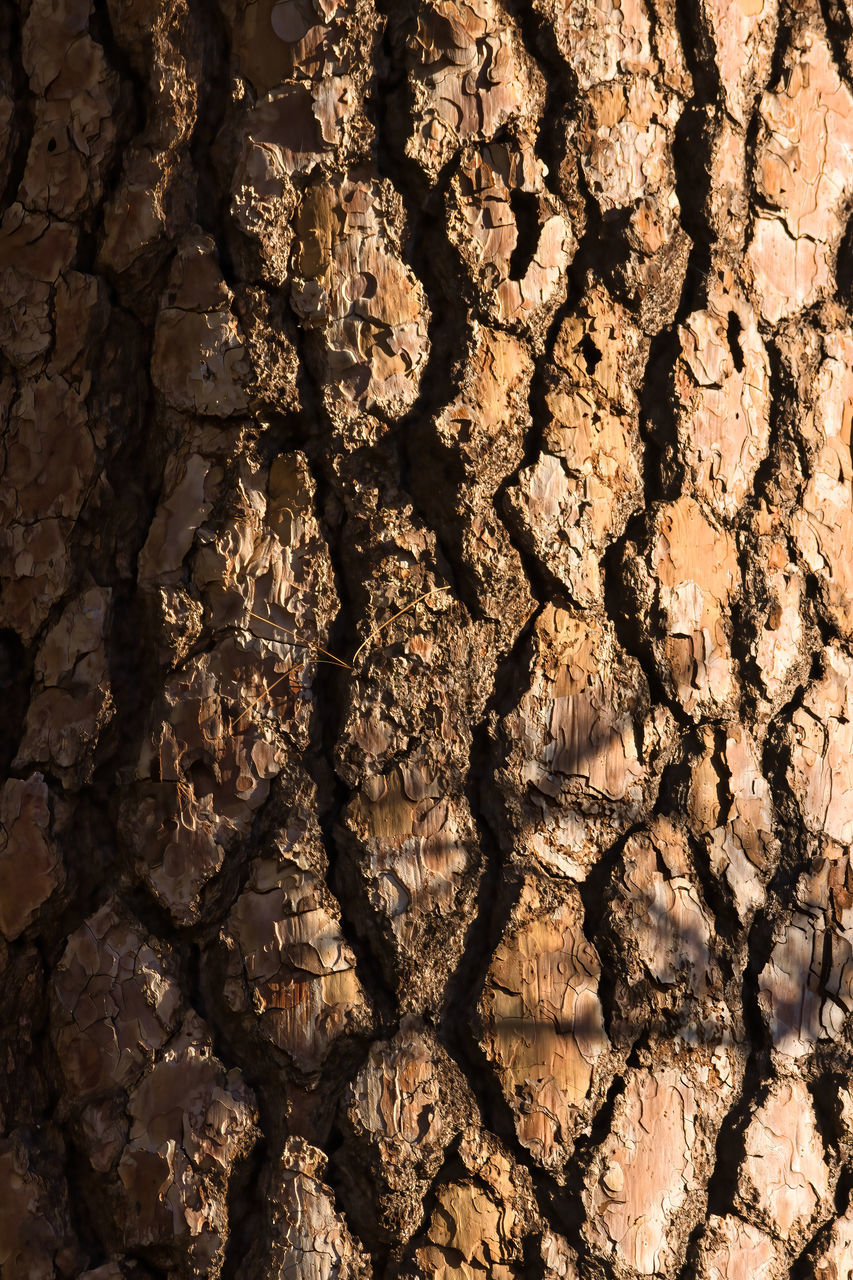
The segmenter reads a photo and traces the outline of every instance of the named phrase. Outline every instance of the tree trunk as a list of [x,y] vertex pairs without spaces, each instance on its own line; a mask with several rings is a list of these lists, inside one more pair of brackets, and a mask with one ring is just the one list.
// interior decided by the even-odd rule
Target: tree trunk
[[9,0],[0,17],[0,409],[4,430],[0,617],[5,721],[0,798],[0,1275],[5,1279],[229,1276],[238,1280],[622,1280],[853,1276],[853,867],[853,332],[848,311],[853,273],[853,2],[836,0],[218,0]]

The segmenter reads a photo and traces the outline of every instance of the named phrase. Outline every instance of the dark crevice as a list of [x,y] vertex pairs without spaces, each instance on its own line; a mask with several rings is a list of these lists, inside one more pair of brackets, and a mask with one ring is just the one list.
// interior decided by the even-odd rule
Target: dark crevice
[[107,0],[94,0],[89,26],[92,37],[103,48],[107,63],[119,77],[119,90],[113,113],[117,126],[112,153],[102,177],[103,191],[101,198],[79,241],[77,257],[77,270],[96,273],[96,259],[103,226],[103,213],[112,203],[120,184],[127,153],[132,141],[140,136],[145,128],[147,111],[146,106],[147,85],[115,37],[112,28]]
[[[374,1277],[392,1274],[405,1247],[388,1239],[373,1221],[363,1219],[353,1204],[353,1195],[363,1195],[363,1187],[354,1188],[352,1179],[366,1176],[361,1168],[354,1174],[348,1163],[350,1149],[339,1119],[347,1095],[343,1095],[338,1105],[336,1122],[332,1126],[324,1150],[328,1157],[324,1180],[333,1192],[336,1210],[342,1217],[354,1239],[369,1256]],[[457,1167],[458,1138],[452,1141],[445,1152],[445,1166]],[[423,1222],[428,1221],[429,1206],[434,1199],[435,1181],[424,1196]]]
[[262,1185],[262,1180],[270,1153],[264,1136],[268,1130],[263,1126],[259,1140],[242,1162],[234,1167],[229,1181],[226,1202],[229,1227],[226,1240],[220,1280],[237,1280],[250,1249],[262,1231],[265,1202]]
[[545,426],[551,415],[547,404],[548,378],[551,359],[563,323],[573,308],[568,297],[554,314],[545,333],[541,351],[537,354],[529,391],[530,426],[524,436],[522,457],[514,470],[503,480],[494,497],[494,506],[521,561],[527,583],[539,610],[547,602],[571,606],[565,587],[556,581],[541,560],[529,550],[516,525],[516,521],[507,500],[508,492],[518,486],[521,473],[536,464],[545,449]]
[[[838,1160],[841,1154],[839,1148],[839,1088],[847,1088],[848,1073],[836,1075],[822,1072],[808,1082],[808,1089],[814,1111],[816,1127],[825,1151],[833,1161]],[[827,929],[824,939],[826,953],[823,978],[828,978],[831,971],[832,929]],[[827,997],[825,981],[821,980],[819,987],[822,997]]]
[[744,355],[740,340],[742,326],[738,316],[734,311],[729,311],[727,322],[727,340],[735,369],[739,373],[743,371],[744,365]]
[[605,1033],[609,1042],[613,1042],[614,1028],[617,1012],[616,994],[619,978],[618,966],[608,963],[613,949],[608,940],[608,917],[612,910],[611,895],[627,841],[643,829],[638,823],[625,831],[592,867],[586,879],[577,885],[584,910],[584,936],[593,941],[602,960],[597,992],[601,1007]]
[[[518,1165],[527,1170],[540,1212],[545,1220],[556,1230],[570,1237],[576,1233],[581,1222],[579,1201],[569,1195],[557,1179],[543,1168],[519,1140],[516,1131],[516,1118],[504,1094],[495,1071],[475,1036],[476,1018],[470,1017],[467,1029],[463,1028],[460,1015],[454,1025],[448,1021],[439,1029],[443,1044],[464,1075],[475,1099],[485,1127],[499,1138]],[[503,876],[501,887],[501,914],[508,915],[520,887],[518,879]],[[492,918],[493,930],[499,919],[497,911]],[[469,992],[468,1003],[470,1009],[475,992]]]
[[[492,696],[473,732],[468,783],[466,795],[477,830],[484,866],[478,892],[475,914],[467,932],[463,954],[447,985],[439,1025],[442,1040],[457,1059],[464,1058],[472,1048],[471,1022],[489,964],[518,897],[520,882],[518,875],[506,865],[503,850],[506,837],[503,823],[504,801],[495,778],[498,761],[498,729],[500,718],[516,705],[524,682],[525,656],[538,611],[522,630],[511,649],[498,664],[494,679]],[[480,1079],[482,1063],[478,1060],[477,1070],[469,1074],[469,1082]]]
[[[444,201],[459,158],[451,156],[433,188],[429,189],[416,162],[406,153],[401,121],[408,118],[410,93],[394,43],[391,22],[386,18],[375,94],[370,104],[375,118],[378,172],[390,182],[402,199],[410,229],[404,257],[424,289],[429,310],[428,336],[431,352],[421,376],[418,397],[406,413],[389,427],[388,437],[399,446],[401,488],[419,517],[434,536],[453,593],[476,619],[480,613],[476,592],[454,543],[453,536],[434,508],[441,494],[432,490],[424,472],[422,449],[430,444],[429,420],[447,404],[461,384],[463,369],[458,358],[468,345],[469,323],[467,311],[448,276],[460,273],[461,265],[448,240],[445,225]],[[377,6],[387,16],[394,12],[387,3]],[[443,477],[439,489],[451,482],[449,477]],[[452,263],[456,271],[449,271],[441,263]]]
[[[324,1064],[322,1091],[315,1100],[282,1055],[221,1010],[213,981],[220,920],[245,883],[251,858],[280,823],[287,798],[275,784],[248,833],[204,891],[201,924],[181,930],[116,852],[111,838],[162,679],[150,606],[133,569],[157,505],[159,478],[170,441],[152,442],[151,423],[163,430],[147,388],[114,383],[102,420],[125,433],[103,467],[111,495],[87,505],[70,551],[113,588],[109,659],[117,710],[96,752],[94,777],[76,797],[75,840],[84,853],[69,882],[72,905],[39,919],[38,947],[48,971],[57,961],[66,938],[108,893],[116,890],[152,936],[169,940],[187,999],[207,1021],[215,1047],[226,1064],[237,1063],[258,1095],[263,1138],[231,1177],[227,1203],[231,1225],[222,1276],[235,1280],[264,1220],[263,1172],[276,1142],[302,1122],[286,1109],[303,1105],[306,1130],[314,1123],[331,1158],[329,1180],[337,1191],[345,1148],[332,1118],[366,1051],[361,1040],[340,1045]],[[641,1036],[567,1165],[565,1186],[543,1170],[517,1138],[515,1114],[477,1037],[476,1006],[489,965],[518,898],[524,868],[510,860],[511,831],[501,784],[502,720],[527,689],[532,636],[546,601],[573,604],[506,519],[534,613],[495,653],[490,697],[474,726],[465,794],[477,831],[482,873],[461,959],[449,978],[436,1030],[474,1092],[484,1120],[530,1175],[543,1216],[564,1232],[596,1275],[610,1272],[585,1247],[583,1193],[593,1155],[611,1130],[619,1096],[651,1041]],[[715,237],[707,218],[711,146],[720,117],[720,84],[698,0],[678,0],[675,17],[696,89],[677,126],[674,153],[683,228],[694,239],[674,321],[653,335],[642,383],[641,431],[645,453],[643,506],[604,557],[605,609],[623,648],[640,662],[654,703],[671,707],[680,735],[680,755],[662,773],[655,814],[682,814],[698,739],[695,727],[666,687],[650,639],[663,633],[656,610],[644,617],[627,569],[635,550],[646,546],[654,504],[678,497],[687,479],[679,455],[671,376],[678,349],[676,323],[707,300]],[[431,353],[415,406],[388,429],[381,447],[389,474],[437,544],[436,567],[474,620],[484,621],[477,580],[460,545],[465,515],[453,517],[428,488],[438,473],[455,494],[466,483],[463,465],[451,453],[428,471],[423,460],[433,418],[461,385],[471,328],[460,261],[444,230],[445,199],[457,160],[451,160],[432,191],[404,149],[402,126],[412,98],[388,22],[370,106],[377,125],[378,167],[402,196],[411,223],[405,257],[427,292]],[[730,1211],[747,1125],[772,1073],[770,1034],[759,1004],[760,979],[809,850],[787,781],[791,716],[804,697],[803,685],[775,718],[764,747],[763,768],[777,804],[783,853],[768,885],[767,904],[752,926],[742,975],[743,932],[732,900],[713,872],[704,840],[692,841],[692,864],[715,919],[727,984],[742,1005],[748,1050],[742,1093],[719,1132],[707,1212]],[[341,778],[338,754],[354,675],[321,665],[312,681],[311,745],[300,761],[314,783],[329,882],[338,895],[342,931],[376,1016],[375,1035],[391,1033],[399,1015],[385,950],[375,939],[376,922],[342,829],[341,817],[353,793]],[[302,410],[289,416],[272,412],[257,445],[270,458],[276,449],[303,449],[308,456],[340,604],[327,641],[332,652],[352,656],[367,597],[343,507],[344,484],[334,465],[335,429],[310,368],[308,341],[298,332]],[[192,0],[197,26],[205,32],[203,89],[190,151],[197,178],[198,220],[215,241],[224,277],[239,287],[228,208],[228,182],[217,166],[216,141],[231,104],[229,23],[199,0]],[[626,260],[627,214],[605,220],[579,178],[588,226],[567,275],[568,298],[551,321],[530,387],[531,422],[520,463],[493,497],[499,519],[521,470],[537,461],[544,445],[550,353],[562,325],[593,280],[616,279]],[[548,187],[557,196],[566,111],[580,109],[576,87],[545,20],[523,0],[508,0],[526,46],[543,71],[547,99],[536,151],[549,165]],[[628,829],[603,855],[580,888],[585,934],[606,956],[598,992],[609,1034],[616,1018],[617,965],[606,938],[609,899],[626,842],[643,827]],[[148,90],[112,37],[107,0],[97,0],[91,29],[121,79],[119,140],[96,221],[118,188],[125,148],[144,125]],[[0,688],[7,715],[4,765],[10,766],[30,691],[31,655],[11,632],[0,633]],[[15,198],[34,129],[14,7],[8,5],[0,24],[12,47],[15,107],[11,167],[1,208]],[[97,1184],[81,1151],[72,1147],[67,1161],[74,1225],[95,1263],[105,1259]],[[771,348],[774,417],[769,454],[756,475],[755,495],[772,496],[786,449],[796,449],[796,433],[783,425],[792,390]],[[516,189],[509,197],[518,232],[509,275],[520,278],[537,248],[539,198]],[[748,601],[741,600],[731,648],[746,689],[747,723],[755,717],[758,674],[748,644]],[[850,19],[839,0],[821,0],[837,63],[849,79]],[[829,1149],[838,1147],[837,1122],[823,1078],[813,1088],[818,1121]],[[427,1222],[440,1187],[465,1172],[453,1143],[424,1203]],[[839,255],[838,290],[848,303],[853,289],[853,221]],[[148,371],[151,334],[128,324],[122,331],[140,369]],[[740,319],[730,311],[726,334],[736,371],[745,367]],[[809,574],[808,593],[824,643],[835,633],[820,611],[820,583]],[[402,1252],[375,1256],[389,1280],[406,1270]],[[91,271],[95,255],[94,232],[85,233],[76,266]],[[810,1275],[818,1236],[793,1265],[794,1280]],[[592,374],[603,354],[587,335],[579,350]],[[853,1175],[845,1169],[835,1197],[841,1213],[853,1186]],[[780,28],[773,75],[780,77],[789,17]],[[720,823],[732,802],[719,767]],[[538,1269],[532,1236],[521,1269],[533,1275]],[[721,765],[725,728],[715,729],[715,765]],[[760,123],[756,112],[750,125],[749,157],[753,156]],[[58,1061],[52,1062],[52,1097],[60,1095]],[[753,548],[741,540],[741,565],[746,573]],[[111,568],[112,548],[121,549],[128,563]],[[383,14],[393,17],[394,0],[381,0]],[[193,656],[214,642],[206,632]]]
[[853,1196],[853,1168],[848,1164],[842,1167],[835,1189],[834,1198],[836,1212],[840,1216],[846,1213],[851,1204],[851,1196]]
[[822,1224],[800,1251],[793,1261],[789,1273],[789,1280],[815,1280],[815,1277],[835,1274],[839,1280],[843,1280],[843,1274],[833,1268],[817,1268],[816,1264],[824,1247],[828,1245],[831,1231],[834,1223]]
[[584,334],[579,344],[580,351],[583,356],[587,371],[592,376],[602,357],[602,353],[596,346],[589,334]]
[[[387,1034],[396,1022],[394,993],[387,977],[381,946],[376,946],[373,914],[361,885],[354,881],[355,870],[348,852],[341,847],[340,820],[353,794],[338,773],[336,755],[346,711],[352,674],[338,671],[333,665],[317,664],[312,683],[314,698],[309,733],[312,747],[301,760],[316,788],[317,815],[328,868],[327,880],[338,901],[340,931],[356,959],[356,970],[378,1022],[377,1034]],[[288,435],[288,443],[305,450],[316,492],[316,516],[327,548],[340,607],[329,629],[325,645],[332,653],[350,658],[360,641],[356,620],[359,616],[360,582],[354,581],[342,549],[350,537],[340,489],[340,481],[330,461],[329,442],[333,429],[314,375],[305,333],[296,325],[293,338],[299,359],[299,394],[302,411]],[[281,421],[276,426],[276,439],[281,440]]]
[[622,1069],[614,1073],[605,1097],[592,1119],[588,1133],[581,1135],[576,1142],[573,1154],[564,1170],[565,1181],[556,1198],[560,1209],[564,1232],[570,1244],[576,1250],[582,1269],[585,1262],[593,1261],[583,1230],[587,1220],[583,1201],[591,1161],[611,1131],[617,1104],[626,1087],[629,1074],[639,1063],[639,1046],[635,1046]]
[[341,727],[338,713],[331,709],[345,706],[347,695],[343,688],[345,678],[338,675],[333,668],[318,668],[318,677],[314,683],[318,708],[327,708],[320,720],[324,743],[323,760],[315,765],[305,761],[317,789],[318,813],[329,867],[328,880],[336,895],[340,910],[340,924],[343,935],[356,958],[357,973],[378,1020],[377,1033],[388,1034],[394,1028],[397,1018],[395,997],[387,973],[381,946],[376,945],[372,910],[364,892],[352,894],[352,865],[349,853],[342,851],[339,823],[352,794],[339,776],[334,765],[334,744],[338,741]]
[[[789,826],[780,820],[779,834],[782,853],[767,887],[765,907],[756,916],[750,931],[742,988],[742,1007],[747,1044],[749,1048],[740,1100],[726,1118],[718,1136],[714,1169],[708,1188],[708,1212],[723,1215],[731,1209],[738,1168],[744,1156],[745,1133],[752,1115],[766,1092],[772,1069],[770,1034],[760,1007],[760,976],[770,959],[778,926],[787,917],[804,855],[798,824]],[[785,749],[777,734],[770,733],[764,747],[763,774],[770,781],[778,801],[781,781],[785,776]],[[790,703],[776,719],[784,724],[790,713]]]
[[768,1086],[769,1060],[761,1051],[749,1053],[747,1060],[739,1099],[726,1115],[717,1135],[712,1173],[707,1186],[707,1215],[723,1217],[733,1210],[738,1183],[739,1170],[746,1154],[746,1134],[751,1118],[766,1096]]
[[700,1273],[699,1268],[699,1250],[707,1228],[707,1220],[700,1220],[694,1227],[688,1238],[685,1250],[685,1260],[677,1274],[677,1280],[699,1280]]
[[[342,1168],[342,1162],[347,1160],[347,1146],[346,1137],[339,1122],[340,1111],[343,1104],[343,1096],[337,1107],[335,1123],[331,1127],[324,1149],[328,1159],[324,1180],[333,1192],[337,1212],[341,1215],[353,1238],[370,1257],[374,1275],[382,1274],[389,1261],[389,1255],[392,1251],[387,1243],[376,1238],[375,1232],[359,1222],[349,1206],[350,1195],[349,1170]],[[456,1143],[452,1143],[449,1149],[456,1150]],[[401,1251],[398,1247],[394,1252],[398,1256]]]
[[[383,1028],[393,1024],[395,1000],[383,971],[382,957],[355,918],[352,909],[366,905],[362,899],[350,900],[344,856],[339,844],[338,825],[352,794],[338,773],[335,756],[346,712],[349,682],[355,677],[332,666],[317,664],[312,685],[315,696],[309,735],[315,746],[302,760],[316,788],[318,818],[329,869],[327,877],[339,903],[341,931],[356,958],[357,972]],[[300,385],[305,449],[316,491],[316,513],[329,555],[340,608],[328,632],[328,651],[350,657],[360,641],[355,621],[359,611],[354,598],[358,585],[351,582],[341,547],[349,534],[336,478],[329,463],[324,430],[332,429],[305,355],[306,337],[297,329],[295,338],[302,374]]]
[[[749,213],[745,241],[747,245],[751,242],[756,210],[767,207],[763,194],[758,190],[756,181],[758,148],[766,126],[759,108],[764,90],[762,85],[756,93],[746,130],[744,169],[746,180]],[[783,81],[786,55],[789,49],[794,19],[793,9],[780,4],[778,24],[770,72],[766,82],[767,92],[774,92]]]
[[[218,932],[220,922],[245,888],[251,873],[252,859],[267,842],[272,829],[284,820],[283,813],[287,805],[286,797],[282,797],[277,778],[271,786],[269,794],[253,815],[249,831],[230,847],[220,869],[213,874],[199,892],[199,923],[185,929],[186,935],[200,945],[214,943]],[[199,760],[187,770],[197,798],[201,799],[204,794],[215,794],[215,780],[209,767],[203,760]]]
[[66,1145],[65,1170],[71,1220],[82,1249],[93,1261],[88,1265],[95,1266],[94,1259],[100,1258],[104,1260],[110,1251],[108,1242],[102,1229],[104,1218],[102,1192],[95,1178],[87,1155],[75,1143],[65,1128],[64,1137]]
[[[741,531],[739,553],[743,590],[733,607],[732,654],[738,667],[744,694],[743,715],[749,723],[760,728],[767,713],[762,676],[755,657],[758,636],[755,624],[771,604],[760,548],[750,528],[753,513],[764,505],[771,509],[789,506],[791,498],[789,487],[792,474],[801,472],[806,462],[794,423],[796,391],[777,345],[771,342],[766,345],[770,369],[769,385],[770,409],[767,456],[760,462],[753,479],[752,492],[741,515]],[[786,490],[780,490],[779,476],[787,474]]]
[[818,643],[818,653],[838,641],[838,636],[835,624],[827,612],[823,583],[814,573],[806,573],[805,580],[805,594],[806,602],[810,606],[809,613]]
[[579,101],[576,76],[557,48],[555,31],[549,21],[525,0],[507,0],[507,8],[514,18],[525,49],[536,65],[542,77],[545,91],[545,103],[538,123],[539,132],[535,142],[535,151],[546,167],[545,184],[551,194],[559,199],[564,197],[560,175],[564,156],[567,113],[571,110],[578,111]]
[[33,676],[33,654],[31,649],[24,646],[16,632],[11,629],[0,629],[0,704],[3,708],[3,732],[0,738],[0,777],[5,778],[9,776],[12,763],[20,742],[29,701]]
[[[578,164],[575,174],[578,200],[582,202],[583,215],[580,220],[582,231],[575,251],[567,270],[567,300],[557,318],[561,319],[575,310],[592,284],[601,281],[615,293],[619,293],[619,276],[627,261],[629,252],[624,236],[623,218],[603,216],[598,203],[588,186],[581,166]],[[546,339],[545,349],[550,350],[550,342]]]
[[[770,341],[766,347],[770,369],[769,384],[770,405],[769,438],[767,455],[760,464],[754,477],[752,502],[755,507],[762,501],[769,505],[784,507],[790,503],[790,496],[779,488],[779,477],[783,470],[792,470],[786,463],[786,453],[790,456],[801,476],[808,475],[809,466],[803,441],[796,427],[797,388],[777,343]],[[801,502],[804,483],[797,488],[796,499]]]
[[231,255],[229,229],[230,186],[217,169],[215,144],[231,101],[231,30],[218,6],[211,6],[204,0],[191,0],[196,30],[204,32],[202,70],[199,87],[198,111],[188,148],[196,178],[196,217],[202,229],[213,237],[223,277],[232,289],[239,283],[237,269]]
[[836,266],[837,296],[842,305],[849,309],[853,307],[853,217],[849,217],[839,249]]
[[[651,705],[667,706],[683,736],[690,732],[694,723],[678,702],[672,697],[664,684],[649,638],[643,625],[639,602],[633,588],[631,569],[638,547],[643,545],[647,528],[647,518],[645,510],[632,519],[621,538],[613,542],[603,557],[605,606],[620,646],[638,662],[649,688]],[[676,775],[664,769],[659,792],[658,811],[668,812],[672,801],[672,781]],[[676,763],[666,768],[680,768]],[[653,615],[653,626],[658,622]]]
[[[491,697],[473,733],[466,794],[477,831],[483,869],[473,918],[466,937],[462,958],[449,978],[437,1030],[443,1043],[462,1070],[476,1098],[486,1124],[504,1140],[518,1162],[530,1172],[542,1212],[553,1221],[555,1185],[517,1140],[513,1115],[472,1030],[476,1004],[490,960],[518,895],[519,879],[505,866],[499,833],[502,802],[495,780],[496,730],[500,715],[516,703],[524,677],[518,658],[526,652],[533,623],[531,618],[517,635],[510,651],[498,657]],[[467,314],[456,298],[449,306],[447,281],[436,271],[436,260],[449,259],[461,270],[440,223],[438,230],[411,237],[411,265],[427,291],[432,312],[430,364],[423,377],[421,396],[408,418],[395,429],[405,443],[406,468],[403,478],[407,490],[417,492],[429,524],[455,569],[455,587],[475,618],[481,616],[476,585],[443,530],[448,518],[414,477],[423,466],[422,447],[426,420],[451,399],[459,369],[457,354],[467,338]],[[407,196],[411,211],[425,205],[422,225],[437,214],[455,162],[447,164],[438,190],[424,196],[422,181],[403,155],[399,128],[388,123],[378,118],[380,167]],[[534,196],[516,192],[510,199],[519,234],[509,273],[513,278],[523,273],[536,248],[539,232],[539,202]],[[543,393],[539,388],[545,358],[540,355],[531,390],[533,423],[526,439],[524,465],[539,453],[538,422],[534,405]],[[510,540],[522,557],[525,575],[538,599],[547,598],[545,578],[534,558],[524,553],[510,529]],[[501,512],[505,490],[517,479],[518,469],[502,483],[494,499],[495,510]],[[392,63],[391,46],[387,43],[385,64]],[[435,316],[442,317],[436,332]],[[390,93],[379,99],[390,102]]]
[[707,291],[707,274],[716,237],[707,216],[711,179],[711,155],[713,140],[721,125],[722,90],[711,41],[698,0],[676,0],[675,11],[676,25],[685,59],[693,81],[694,93],[680,115],[673,141],[673,156],[681,225],[694,242],[678,319],[704,302]]
[[644,516],[652,515],[656,503],[674,501],[684,489],[687,473],[679,448],[676,407],[672,382],[673,369],[680,352],[680,343],[676,329],[672,326],[655,335],[651,342],[640,397],[641,408],[639,426],[644,449]]
[[535,194],[513,187],[510,193],[510,207],[515,220],[517,240],[510,258],[508,270],[509,278],[515,280],[522,279],[531,263],[538,247],[540,235],[540,200]]
[[[713,914],[712,945],[713,955],[720,967],[726,989],[729,1008],[736,1014],[741,1003],[740,977],[738,971],[741,956],[746,956],[746,941],[732,892],[727,885],[718,877],[711,864],[707,840],[689,837],[691,859],[697,874],[697,880],[707,903]],[[720,827],[725,822],[721,816]]]
[[[438,1203],[438,1194],[441,1189],[457,1180],[466,1180],[469,1174],[459,1154],[460,1137],[456,1135],[446,1148],[441,1166],[433,1178],[423,1200],[422,1225],[430,1222]],[[377,1280],[397,1280],[401,1277],[418,1273],[413,1271],[415,1250],[423,1243],[423,1228],[415,1233],[407,1245],[393,1250],[383,1249],[379,1256],[381,1266],[384,1261],[383,1269],[377,1272]]]
[[820,8],[836,68],[841,78],[849,87],[853,87],[853,67],[850,62],[853,57],[853,22],[848,8],[842,0],[820,0]]
[[0,218],[4,215],[9,205],[14,202],[24,175],[35,126],[33,104],[27,76],[22,61],[22,22],[17,4],[9,2],[0,9],[0,40],[8,52],[11,80],[10,88],[14,103],[12,119],[8,122],[6,138],[3,145],[8,145],[8,173],[0,195]]

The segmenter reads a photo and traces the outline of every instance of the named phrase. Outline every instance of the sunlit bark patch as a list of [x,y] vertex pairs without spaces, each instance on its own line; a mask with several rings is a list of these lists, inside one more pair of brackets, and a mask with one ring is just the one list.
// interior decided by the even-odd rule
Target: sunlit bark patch
[[541,1222],[528,1173],[507,1155],[495,1138],[472,1128],[464,1133],[459,1149],[464,1172],[462,1178],[439,1186],[423,1242],[416,1248],[415,1259],[422,1273],[460,1280],[474,1280],[487,1274],[501,1280],[520,1280],[527,1259],[535,1258],[545,1280],[556,1280],[557,1276],[572,1280],[577,1276],[575,1255],[565,1241]]
[[429,351],[427,328],[429,314],[423,288],[399,254],[402,205],[388,183],[338,177],[312,184],[305,193],[296,216],[295,278],[291,304],[310,337],[316,365],[328,385],[333,404],[348,412],[361,408],[399,416],[415,399]]
[[703,1190],[712,1165],[714,1142],[719,1126],[733,1099],[732,1061],[726,1049],[678,1051],[655,1045],[655,1066],[632,1069],[616,1102],[610,1132],[595,1155],[586,1179],[584,1201],[588,1216],[583,1231],[592,1251],[620,1277],[677,1275],[685,1241],[703,1209]]
[[722,1217],[711,1216],[703,1233],[698,1252],[698,1276],[703,1280],[779,1280],[788,1274],[789,1264],[785,1251],[773,1237],[732,1214]]
[[532,854],[544,867],[582,880],[604,846],[646,813],[653,805],[673,731],[668,713],[661,708],[650,709],[647,683],[638,664],[620,650],[611,626],[592,615],[571,612],[548,605],[536,622],[530,665],[530,683],[516,710],[504,719],[502,730],[507,749],[507,763],[499,778],[512,823],[517,855]]
[[598,992],[601,968],[598,955],[583,933],[583,912],[575,890],[565,900],[544,882],[528,878],[522,888],[521,896],[490,965],[480,1002],[481,1044],[497,1071],[508,1102],[516,1114],[516,1129],[521,1142],[539,1162],[559,1176],[573,1149],[574,1138],[586,1129],[608,1083],[609,1049]]
[[800,806],[805,827],[811,833],[846,846],[853,840],[853,686],[853,664],[841,647],[834,643],[822,652],[822,676],[808,687],[801,705],[794,710],[788,734],[791,746],[791,756],[788,774],[789,782]]
[[730,606],[741,585],[736,543],[730,533],[714,521],[693,498],[685,495],[670,503],[660,505],[650,519],[646,561],[635,562],[635,571],[660,613],[665,636],[652,640],[657,666],[669,692],[693,719],[736,711],[740,696],[736,670],[732,659]]
[[448,975],[448,966],[461,952],[465,926],[473,904],[473,894],[481,870],[469,806],[464,798],[447,795],[439,783],[416,766],[393,771],[385,777],[372,779],[351,804],[346,815],[348,855],[380,924],[385,964],[392,980],[414,1012],[436,1003]]
[[853,566],[849,552],[853,537],[853,460],[851,456],[851,423],[853,415],[853,337],[847,330],[826,334],[822,342],[824,357],[819,366],[813,386],[814,412],[804,425],[813,452],[809,479],[802,497],[802,509],[794,513],[792,527],[795,541],[808,568],[817,578],[827,614],[840,635],[847,640],[853,635]]
[[421,0],[408,46],[413,97],[412,132],[405,149],[423,168],[429,180],[434,182],[453,152],[470,141],[490,139],[511,121],[538,123],[545,88],[513,22],[499,0]]
[[[575,245],[570,227],[544,182],[545,169],[531,147],[494,142],[478,150],[466,147],[452,181],[448,203],[448,236],[460,254],[474,285],[477,308],[494,322],[517,328],[548,319],[564,296],[564,273]],[[521,262],[515,262],[521,241],[520,220],[516,211],[519,194],[527,204],[535,227],[530,244],[523,249]]]
[[702,731],[701,754],[694,765],[688,797],[688,814],[692,831],[704,840],[711,868],[719,879],[728,886],[735,909],[743,922],[747,925],[764,903],[766,882],[778,859],[781,844],[774,834],[774,814],[769,785],[761,770],[757,748],[747,730],[734,722],[719,733],[708,727]]
[[772,1037],[774,1049],[787,1058],[800,1059],[813,1052],[819,1042],[841,1040],[853,1001],[853,877],[848,857],[820,859],[801,877],[795,892],[792,913],[778,929],[774,950],[760,978],[760,1003]]
[[768,450],[770,430],[770,364],[753,309],[739,293],[713,293],[708,309],[690,314],[679,329],[681,352],[674,374],[681,451],[694,478],[695,493],[723,518],[734,518],[751,491],[755,475]]
[[739,1179],[738,1196],[746,1215],[793,1248],[804,1242],[833,1209],[831,1195],[834,1179],[825,1161],[824,1147],[807,1087],[801,1079],[774,1080],[765,1099],[755,1113],[746,1134],[745,1145],[746,1152]]
[[831,293],[835,256],[845,226],[843,212],[851,191],[850,162],[853,151],[853,94],[839,75],[824,32],[804,18],[796,28],[786,57],[780,85],[763,95],[759,109],[761,125],[755,162],[755,182],[767,208],[757,214],[748,255],[764,317],[773,324]]

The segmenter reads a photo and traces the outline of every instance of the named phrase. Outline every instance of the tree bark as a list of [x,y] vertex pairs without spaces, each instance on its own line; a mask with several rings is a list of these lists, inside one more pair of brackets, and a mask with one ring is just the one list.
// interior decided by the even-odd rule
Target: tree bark
[[0,674],[5,712],[0,797],[0,1276],[5,1280],[227,1277],[237,1280],[731,1280],[853,1276],[853,456],[853,256],[853,6],[849,0],[214,0],[10,0],[0,15],[0,380],[4,478],[0,510]]

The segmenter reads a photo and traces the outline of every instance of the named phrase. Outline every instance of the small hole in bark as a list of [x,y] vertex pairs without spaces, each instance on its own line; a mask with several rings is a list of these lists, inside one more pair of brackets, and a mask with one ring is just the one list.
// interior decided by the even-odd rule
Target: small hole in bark
[[744,358],[739,339],[742,329],[740,321],[735,312],[730,311],[728,316],[727,335],[728,344],[731,352],[735,368],[738,373],[742,371],[744,366]]
[[602,357],[601,353],[589,335],[585,334],[579,343],[579,348],[584,360],[589,374],[593,374]]
[[523,278],[532,260],[538,244],[540,235],[539,204],[537,197],[529,192],[513,189],[510,194],[510,206],[516,223],[517,241],[509,262],[509,278],[516,280]]
[[55,138],[51,138],[48,142],[47,147],[48,152],[53,153],[56,149],[57,143]]
[[191,783],[196,800],[202,800],[205,796],[215,793],[215,781],[209,769],[200,761],[195,761],[186,771],[187,780]]

